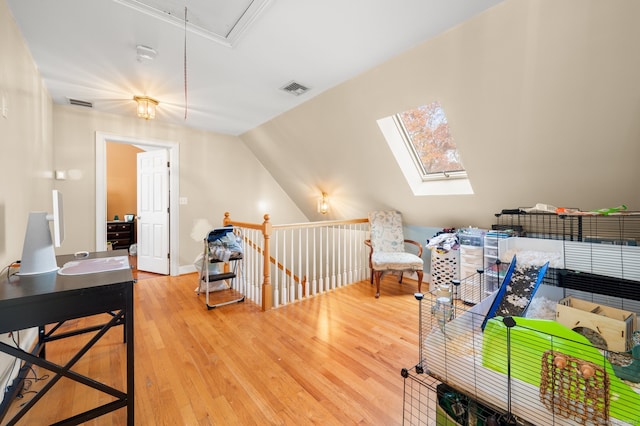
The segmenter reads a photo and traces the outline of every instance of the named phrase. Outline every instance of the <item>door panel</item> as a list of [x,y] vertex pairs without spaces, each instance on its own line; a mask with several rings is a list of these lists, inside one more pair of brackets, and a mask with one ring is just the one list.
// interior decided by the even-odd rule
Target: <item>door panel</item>
[[168,185],[169,179],[169,170],[166,149],[137,153],[138,221],[138,257],[137,264],[139,270],[168,275],[169,271],[169,189]]

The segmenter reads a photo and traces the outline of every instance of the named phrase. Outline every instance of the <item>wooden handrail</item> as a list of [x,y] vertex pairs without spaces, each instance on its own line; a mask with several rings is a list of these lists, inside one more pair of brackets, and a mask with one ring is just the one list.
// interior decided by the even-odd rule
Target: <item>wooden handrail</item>
[[291,229],[302,228],[323,227],[337,225],[343,225],[363,223],[367,223],[369,219],[365,218],[360,219],[340,220],[321,221],[315,222],[300,223],[277,225],[273,225],[273,228],[278,229]]
[[265,214],[264,217],[265,222],[262,224],[254,224],[254,223],[234,221],[230,219],[230,212],[224,212],[223,226],[232,225],[240,227],[258,230],[263,230],[264,226],[264,223],[268,222],[269,218],[269,214]]

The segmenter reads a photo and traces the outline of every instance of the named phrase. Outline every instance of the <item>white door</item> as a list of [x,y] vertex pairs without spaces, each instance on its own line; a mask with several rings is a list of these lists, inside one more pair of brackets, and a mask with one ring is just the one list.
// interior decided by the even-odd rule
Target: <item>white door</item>
[[139,270],[169,275],[169,167],[167,157],[167,150],[161,149],[137,153],[137,210],[138,214],[137,225],[137,266]]

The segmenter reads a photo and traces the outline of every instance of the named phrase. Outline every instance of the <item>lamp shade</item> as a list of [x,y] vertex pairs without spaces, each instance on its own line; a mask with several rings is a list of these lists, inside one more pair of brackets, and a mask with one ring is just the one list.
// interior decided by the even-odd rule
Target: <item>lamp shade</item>
[[143,118],[147,120],[154,119],[156,114],[156,108],[159,103],[158,101],[154,99],[147,96],[134,96],[134,99],[137,103],[137,113],[138,117]]
[[326,214],[328,212],[329,208],[329,201],[326,193],[324,192],[323,191],[322,196],[322,197],[318,199],[317,210],[318,212],[322,214]]

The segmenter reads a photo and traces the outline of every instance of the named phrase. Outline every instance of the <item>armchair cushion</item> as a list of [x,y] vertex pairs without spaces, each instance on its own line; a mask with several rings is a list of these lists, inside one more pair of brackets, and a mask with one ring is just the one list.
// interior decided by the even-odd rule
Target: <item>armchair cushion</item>
[[396,271],[412,271],[423,270],[423,259],[411,253],[403,252],[373,252],[371,256],[371,266],[373,270],[378,270],[387,271],[391,270]]

